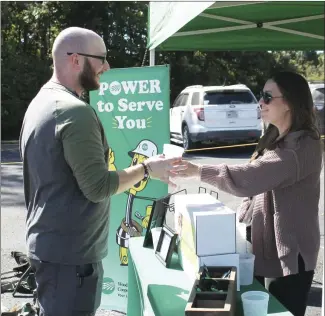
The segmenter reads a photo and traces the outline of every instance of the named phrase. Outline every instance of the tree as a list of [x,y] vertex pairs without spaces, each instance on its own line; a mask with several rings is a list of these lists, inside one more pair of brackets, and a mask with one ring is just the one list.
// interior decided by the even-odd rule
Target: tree
[[[2,100],[2,138],[18,138],[24,114],[28,105],[41,87],[51,77],[52,69],[51,48],[55,38],[63,28],[71,26],[78,26],[91,29],[101,35],[108,49],[107,58],[111,68],[138,67],[143,64],[148,65],[148,53],[145,59],[146,47],[148,3],[132,1],[123,2],[107,1],[100,2],[94,1],[79,2],[75,1],[41,1],[35,2],[19,1],[1,1],[2,30],[2,53],[1,57],[2,67],[1,78]],[[318,54],[314,51],[300,52],[210,52],[194,51],[196,52],[163,52],[157,53],[157,64],[170,64],[171,70],[171,102],[185,86],[196,84],[211,85],[231,84],[240,82],[247,85],[256,93],[263,87],[265,81],[273,71],[283,69],[293,69],[301,72],[310,78],[324,79],[324,54]]]

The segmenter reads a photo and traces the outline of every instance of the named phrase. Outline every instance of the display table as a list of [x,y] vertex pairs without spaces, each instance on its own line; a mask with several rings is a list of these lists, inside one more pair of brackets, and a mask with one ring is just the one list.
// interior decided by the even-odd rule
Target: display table
[[[128,299],[127,316],[183,316],[189,295],[193,285],[193,281],[184,272],[178,262],[178,258],[176,254],[173,255],[171,268],[167,269],[158,260],[155,255],[154,250],[143,247],[143,237],[134,237],[130,239],[129,250],[128,289]],[[243,316],[242,304],[240,297],[243,292],[254,290],[267,291],[258,281],[254,280],[253,284],[249,286],[242,286],[240,292],[237,292],[237,297],[236,316]],[[292,316],[271,294],[268,309],[268,315],[277,316]]]

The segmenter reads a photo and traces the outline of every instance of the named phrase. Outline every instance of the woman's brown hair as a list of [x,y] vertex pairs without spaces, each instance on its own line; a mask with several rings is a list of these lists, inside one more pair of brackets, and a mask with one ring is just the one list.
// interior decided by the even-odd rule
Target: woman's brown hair
[[[276,73],[273,77],[269,78],[276,83],[284,98],[287,102],[292,116],[292,123],[290,127],[283,136],[281,134],[281,139],[291,132],[303,130],[309,131],[313,138],[320,139],[320,134],[316,124],[316,114],[310,89],[308,83],[304,77],[298,73],[286,71]],[[261,137],[253,154],[251,160],[253,160],[262,155],[265,149],[271,150],[276,148],[278,141],[280,141],[278,128],[273,125],[269,124],[263,136]]]

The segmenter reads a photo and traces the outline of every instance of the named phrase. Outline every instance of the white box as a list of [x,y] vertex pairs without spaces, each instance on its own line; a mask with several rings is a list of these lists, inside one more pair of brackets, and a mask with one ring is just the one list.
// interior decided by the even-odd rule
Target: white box
[[227,207],[214,197],[209,194],[188,194],[182,195],[175,195],[175,226],[176,230],[179,235],[180,243],[185,242],[191,251],[199,257],[215,255],[236,253],[236,213]]

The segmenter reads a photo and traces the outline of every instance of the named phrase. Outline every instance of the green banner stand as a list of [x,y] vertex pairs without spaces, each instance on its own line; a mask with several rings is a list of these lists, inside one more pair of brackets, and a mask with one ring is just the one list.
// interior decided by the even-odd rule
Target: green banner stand
[[[112,69],[102,75],[100,79],[100,88],[90,93],[90,103],[95,110],[103,125],[107,140],[110,147],[108,170],[120,170],[140,163],[149,157],[163,152],[163,144],[170,142],[169,122],[170,94],[169,77],[170,79],[169,65],[133,68]],[[142,181],[136,184],[128,191],[112,197],[111,201],[108,243],[108,256],[103,260],[104,272],[101,307],[103,309],[126,312],[127,308],[128,284],[128,249],[129,239],[135,236],[141,236],[145,234],[153,203],[152,199],[162,197],[168,193],[168,185],[161,182],[149,179],[149,181]]]

